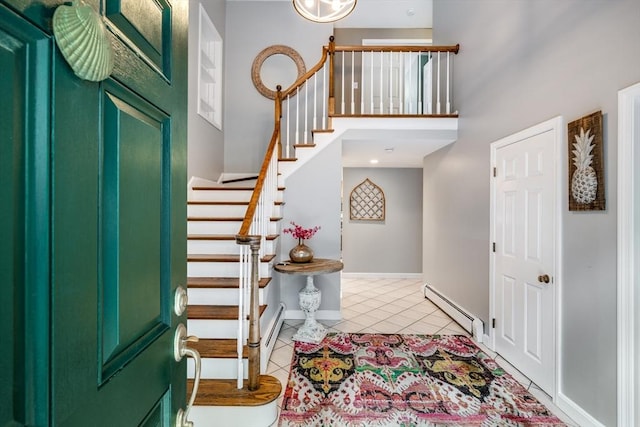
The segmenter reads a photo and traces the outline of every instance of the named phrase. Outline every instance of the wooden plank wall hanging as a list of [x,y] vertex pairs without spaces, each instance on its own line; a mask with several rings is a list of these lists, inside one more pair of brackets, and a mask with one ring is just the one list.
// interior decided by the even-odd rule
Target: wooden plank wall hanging
[[384,221],[385,217],[385,198],[383,190],[367,178],[353,189],[350,194],[350,220]]
[[606,208],[605,203],[604,168],[602,124],[603,118],[601,110],[587,116],[583,117],[568,124],[568,139],[569,165],[568,169],[569,197],[569,211],[603,210]]

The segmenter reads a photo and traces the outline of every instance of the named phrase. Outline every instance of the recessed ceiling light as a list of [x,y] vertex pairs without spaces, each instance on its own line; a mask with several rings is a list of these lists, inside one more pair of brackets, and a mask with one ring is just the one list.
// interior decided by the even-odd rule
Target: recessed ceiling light
[[415,14],[415,10],[412,8],[408,8],[406,12],[407,16],[413,16]]
[[370,162],[371,164],[375,164],[379,163],[379,160],[377,159],[371,159]]
[[388,148],[385,148],[385,152],[390,153],[394,152],[394,148],[392,147]]

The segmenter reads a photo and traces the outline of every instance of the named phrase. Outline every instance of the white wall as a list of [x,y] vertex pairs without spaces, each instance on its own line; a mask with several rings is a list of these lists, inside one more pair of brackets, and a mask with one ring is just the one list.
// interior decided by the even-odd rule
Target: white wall
[[[189,64],[188,105],[188,177],[199,177],[215,181],[223,171],[224,153],[224,132],[219,130],[197,113],[198,93],[198,56],[199,6],[201,2],[216,29],[223,39],[223,56],[227,48],[225,41],[225,0],[189,0],[189,45],[188,60]],[[223,85],[226,78],[226,74],[223,69]],[[223,118],[223,131],[225,126]]]
[[[343,253],[344,272],[353,273],[367,273],[422,274],[422,169],[408,168],[343,168]],[[385,192],[386,212],[384,221],[358,221],[350,219],[349,204],[351,190],[368,178]]]
[[[283,222],[283,228],[290,227],[289,222],[293,221],[307,229],[317,225],[322,228],[306,243],[314,252],[315,257],[320,258],[341,259],[340,242],[340,222],[341,200],[340,195],[342,167],[341,159],[342,145],[339,140],[326,147],[300,169],[287,178],[285,185],[285,199]],[[340,308],[340,274],[316,275],[315,284],[323,292],[319,311],[334,311],[335,316]],[[298,293],[305,283],[304,277],[296,275],[283,275],[273,273],[280,276],[281,290],[281,297],[288,310],[299,310]],[[288,253],[298,242],[288,234],[280,234],[280,260],[289,259]],[[323,318],[320,312],[317,318]]]
[[[227,3],[226,38],[226,57],[225,68],[226,72],[224,121],[225,125],[225,172],[255,172],[259,170],[274,127],[274,102],[258,93],[253,84],[251,77],[251,67],[256,56],[267,47],[280,44],[293,48],[301,55],[308,70],[318,62],[322,54],[322,46],[328,44],[332,29],[332,24],[314,24],[297,15],[291,3],[282,1],[232,1]],[[290,76],[289,67],[295,68],[293,61],[272,61],[278,65],[287,66],[282,75]],[[277,72],[271,69],[268,74],[272,76]],[[275,90],[275,86],[269,88]]]
[[[454,75],[456,86],[454,101],[460,107],[459,141],[425,158],[424,166],[424,200],[439,200],[424,205],[424,270],[433,284],[487,322],[489,311],[489,145],[493,141],[560,114],[569,122],[597,110],[604,112],[604,145],[607,210],[602,212],[571,212],[563,205],[562,232],[561,320],[562,324],[561,396],[566,402],[575,403],[604,426],[616,425],[616,217],[617,91],[640,80],[640,3],[636,0],[567,0],[560,2],[553,0],[520,1],[502,0],[473,1],[467,0],[434,0],[434,44],[460,44]],[[561,185],[566,197],[566,168]]]

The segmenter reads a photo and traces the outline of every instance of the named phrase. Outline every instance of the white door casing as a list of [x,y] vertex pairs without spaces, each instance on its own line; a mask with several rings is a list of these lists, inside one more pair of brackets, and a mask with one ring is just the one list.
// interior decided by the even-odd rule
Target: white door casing
[[618,208],[618,332],[618,397],[617,426],[622,427],[636,425],[640,419],[640,370],[637,366],[637,359],[640,349],[640,294],[637,290],[640,285],[640,219],[640,173],[637,167],[640,161],[640,82],[618,92]]
[[557,372],[556,342],[558,325],[557,316],[558,289],[560,284],[557,257],[559,253],[558,242],[559,207],[558,162],[563,132],[562,118],[558,117],[497,141],[491,144],[491,160],[496,176],[491,178],[491,239],[496,248],[491,252],[490,281],[490,311],[496,325],[491,330],[493,348],[502,356],[551,396],[555,397]]

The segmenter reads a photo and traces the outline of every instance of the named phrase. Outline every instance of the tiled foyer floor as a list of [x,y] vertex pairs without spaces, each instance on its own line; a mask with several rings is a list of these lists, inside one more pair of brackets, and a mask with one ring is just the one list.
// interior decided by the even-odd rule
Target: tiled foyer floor
[[[421,279],[350,279],[342,278],[342,321],[321,321],[330,331],[355,332],[442,334],[469,334],[423,295]],[[266,372],[279,379],[285,390],[293,349],[292,337],[302,321],[287,320],[283,326],[276,343]],[[496,360],[504,369],[520,382],[555,414],[570,426],[577,426],[551,402],[550,397],[493,351],[480,344],[481,349]],[[282,402],[282,394],[278,402],[279,409]]]

